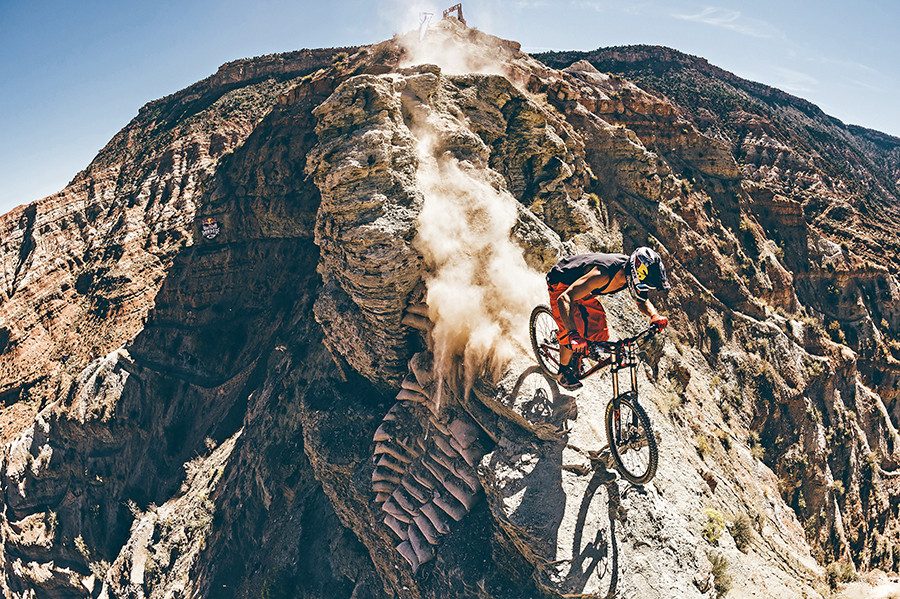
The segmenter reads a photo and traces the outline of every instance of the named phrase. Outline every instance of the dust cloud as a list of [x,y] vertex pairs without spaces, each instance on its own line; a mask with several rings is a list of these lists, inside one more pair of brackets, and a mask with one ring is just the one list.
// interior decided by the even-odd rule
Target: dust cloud
[[485,172],[446,153],[435,156],[434,136],[419,131],[419,165],[417,178],[425,199],[418,221],[418,233],[413,245],[423,254],[428,271],[426,281],[429,316],[434,325],[432,335],[435,370],[438,376],[449,382],[463,378],[468,392],[475,378],[490,373],[496,375],[517,354],[528,350],[528,319],[533,306],[545,299],[545,286],[542,275],[529,268],[525,262],[522,250],[511,238],[511,230],[516,220],[516,200],[507,191],[495,189],[486,179]]
[[[403,68],[421,64],[436,64],[445,75],[479,74],[504,74],[502,54],[506,51],[502,47],[471,43],[470,35],[478,35],[478,31],[449,26],[447,21],[442,21],[443,9],[456,3],[448,0],[439,5],[428,2],[411,2],[407,0],[391,0],[382,11],[382,18],[391,21],[396,31],[408,32],[397,37],[406,54],[399,67]],[[422,13],[431,13],[432,17],[424,38],[420,39],[419,30]],[[486,6],[477,11],[479,21],[488,18],[491,12]]]
[[481,45],[460,43],[460,40],[451,35],[447,35],[442,28],[433,26],[421,41],[415,36],[407,36],[404,40],[406,55],[400,66],[403,67],[421,64],[434,64],[439,66],[445,75],[486,74],[504,75],[504,70],[499,55],[500,49],[489,49]]
[[[424,197],[414,244],[426,263],[426,301],[434,328],[431,334],[435,373],[439,380],[454,386],[463,382],[467,393],[477,377],[499,374],[514,356],[529,352],[528,323],[532,307],[547,299],[543,275],[526,266],[522,248],[510,236],[517,217],[517,200],[503,188],[502,179],[484,164],[475,165],[443,151],[444,141],[468,125],[432,107],[413,111],[415,123],[409,128],[417,140],[419,164],[417,172],[418,185]],[[492,37],[449,20],[441,21],[442,11],[436,4],[392,1],[393,13],[408,33],[395,37],[405,51],[401,68],[422,64],[437,64],[443,76],[470,74],[504,75],[510,51]],[[420,13],[433,12],[433,19],[423,38],[419,36]]]

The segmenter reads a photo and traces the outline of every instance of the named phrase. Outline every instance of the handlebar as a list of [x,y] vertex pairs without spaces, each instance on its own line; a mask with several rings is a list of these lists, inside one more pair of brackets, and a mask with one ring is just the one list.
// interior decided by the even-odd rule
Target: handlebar
[[626,347],[633,345],[641,345],[647,341],[651,337],[661,332],[661,329],[655,324],[651,324],[648,328],[631,337],[614,342],[606,341],[591,342],[591,345],[598,347],[609,353],[617,353]]

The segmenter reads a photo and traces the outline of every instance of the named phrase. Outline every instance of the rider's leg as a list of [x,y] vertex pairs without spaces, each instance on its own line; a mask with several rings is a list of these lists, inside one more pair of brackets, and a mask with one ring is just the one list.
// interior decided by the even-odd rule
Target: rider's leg
[[562,284],[558,284],[548,287],[548,291],[552,316],[557,324],[558,332],[558,339],[560,346],[560,366],[564,367],[568,365],[572,356],[571,348],[568,344],[567,332],[565,325],[562,321],[559,311],[557,301],[559,297],[569,286]]
[[[560,347],[560,366],[558,376],[558,381],[560,385],[569,390],[574,390],[582,386],[578,379],[580,374],[573,369],[579,363],[572,359],[573,353],[568,342],[568,337],[566,328],[560,317],[557,301],[558,297],[567,289],[567,285],[559,284],[548,288],[551,310],[553,316],[558,328],[558,339]],[[580,329],[583,328],[583,321],[576,318],[576,322]]]
[[609,331],[605,311],[599,297],[595,296],[591,296],[577,302],[579,303],[581,312],[584,316],[585,325],[584,338],[590,341],[609,341]]
[[570,361],[573,354],[569,345],[560,345],[560,365],[564,366],[568,365]]

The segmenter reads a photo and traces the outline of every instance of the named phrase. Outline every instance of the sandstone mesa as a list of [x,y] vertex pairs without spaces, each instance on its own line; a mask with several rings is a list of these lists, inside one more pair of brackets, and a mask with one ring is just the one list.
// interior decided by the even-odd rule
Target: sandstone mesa
[[[900,375],[900,139],[838,122],[801,99],[736,77],[701,60],[666,48],[634,47],[528,56],[518,46],[448,19],[428,31],[364,47],[303,51],[230,62],[210,78],[146,106],[63,191],[0,217],[3,275],[0,299],[0,497],[0,589],[5,597],[714,597],[729,576],[732,596],[827,597],[856,571],[887,587],[900,562],[899,393]],[[582,251],[618,251],[649,243],[664,256],[675,288],[657,304],[671,318],[671,332],[645,355],[640,394],[660,437],[660,466],[653,482],[640,488],[593,474],[587,451],[601,447],[600,415],[611,390],[608,378],[596,378],[574,397],[540,375],[527,347],[527,309],[543,300],[540,277],[560,255]],[[608,302],[611,327],[623,337],[639,327],[640,317],[622,297]],[[471,275],[469,260],[494,266],[490,278]],[[523,282],[515,291],[497,291],[504,272]],[[717,516],[726,524],[715,536],[707,532]]]

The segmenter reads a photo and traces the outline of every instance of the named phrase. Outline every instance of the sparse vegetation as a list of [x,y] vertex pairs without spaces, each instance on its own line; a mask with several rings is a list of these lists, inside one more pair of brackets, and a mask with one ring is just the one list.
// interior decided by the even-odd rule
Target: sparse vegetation
[[274,572],[264,581],[261,595],[262,599],[285,599],[295,596],[296,590],[295,582],[289,572],[285,569],[279,569]]
[[758,460],[763,461],[765,454],[765,449],[761,443],[760,435],[755,431],[750,432],[750,452],[753,457]]
[[829,336],[834,342],[842,344],[846,344],[846,338],[844,333],[839,324],[836,320],[831,320],[827,326],[827,332]]
[[857,580],[858,575],[852,563],[848,562],[833,562],[827,565],[825,573],[826,579],[831,589],[837,589],[839,584],[844,584]]
[[702,536],[711,544],[716,545],[718,541],[725,529],[725,519],[723,514],[719,511],[712,508],[708,508],[703,510],[706,520],[701,531]]
[[704,457],[710,454],[711,448],[707,439],[705,435],[697,434],[694,439],[695,446],[698,453],[699,454]]
[[732,582],[731,577],[728,571],[729,564],[726,558],[721,554],[710,552],[708,558],[712,566],[712,572],[714,583],[714,588],[717,598],[722,598],[732,589]]
[[804,363],[806,370],[807,377],[811,380],[819,378],[826,373],[826,367],[823,363],[823,361],[817,360],[807,354],[808,355],[804,355]]
[[841,480],[833,480],[828,486],[829,490],[830,488],[836,496],[840,497],[844,495],[845,491],[843,483]]
[[714,432],[715,437],[718,438],[724,449],[727,451],[731,449],[731,439],[727,431],[719,429]]
[[93,561],[89,548],[81,535],[78,535],[74,540],[75,547],[82,556],[87,564],[90,570],[98,580],[103,580],[110,567],[110,562],[103,560]]
[[739,226],[739,231],[741,232],[743,245],[750,253],[754,257],[759,255],[759,248],[753,229],[752,223],[745,218],[747,217],[742,217]]
[[348,65],[349,61],[349,56],[347,52],[343,51],[336,53],[333,57],[332,62],[335,67],[339,70],[343,69]]
[[806,414],[810,420],[816,423],[822,423],[822,415],[819,409],[811,403],[809,403],[806,408]]
[[879,458],[876,452],[872,451],[865,454],[861,468],[860,492],[869,494],[874,488],[876,473],[879,468]]
[[666,391],[661,398],[661,406],[660,406],[666,415],[671,416],[683,403],[683,398],[680,394],[673,391]]
[[738,549],[743,552],[746,553],[753,538],[753,526],[750,518],[746,513],[740,512],[731,523],[729,531]]

